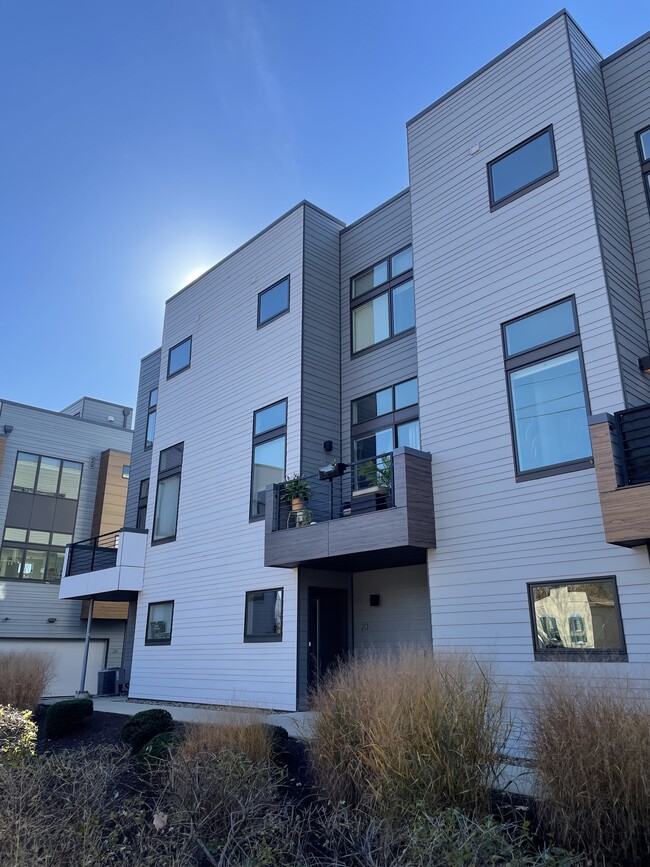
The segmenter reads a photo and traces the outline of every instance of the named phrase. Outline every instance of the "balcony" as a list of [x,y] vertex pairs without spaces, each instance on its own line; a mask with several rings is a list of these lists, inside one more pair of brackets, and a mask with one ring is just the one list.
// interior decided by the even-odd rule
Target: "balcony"
[[611,415],[607,414],[591,417],[590,422],[590,433],[606,539],[610,543],[628,547],[650,544],[650,404]]
[[147,535],[146,531],[124,528],[118,532],[103,535],[67,546],[59,595],[59,599],[100,599],[106,601],[128,601],[136,598],[142,586]]
[[342,474],[329,479],[318,476],[305,477],[310,489],[309,498],[302,504],[289,501],[285,483],[267,488],[264,564],[268,566],[290,568],[303,565],[342,571],[361,571],[426,562],[427,549],[435,547],[435,532],[430,454],[402,446],[389,455],[383,455],[346,467]]

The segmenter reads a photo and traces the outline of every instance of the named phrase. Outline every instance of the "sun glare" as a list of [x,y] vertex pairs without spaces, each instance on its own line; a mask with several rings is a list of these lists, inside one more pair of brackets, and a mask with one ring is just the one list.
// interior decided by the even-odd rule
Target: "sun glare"
[[181,288],[186,286],[198,278],[208,270],[210,266],[202,266],[195,268],[191,271],[183,278]]

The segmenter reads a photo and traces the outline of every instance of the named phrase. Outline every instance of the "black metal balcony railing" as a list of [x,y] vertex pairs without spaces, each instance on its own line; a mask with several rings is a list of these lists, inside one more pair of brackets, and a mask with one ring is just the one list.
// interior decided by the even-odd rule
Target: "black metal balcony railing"
[[71,576],[114,567],[117,561],[117,553],[119,532],[114,532],[71,544],[66,575]]
[[615,424],[620,446],[623,475],[623,481],[625,485],[631,485],[645,483],[650,483],[650,404],[622,411],[615,414]]
[[276,485],[277,496],[273,525],[273,530],[282,530],[347,517],[351,515],[388,509],[394,505],[392,476],[393,460],[390,452],[347,465],[342,474],[326,480],[316,475],[302,477],[308,483],[310,490],[309,496],[300,503],[291,500],[286,489],[286,482]]

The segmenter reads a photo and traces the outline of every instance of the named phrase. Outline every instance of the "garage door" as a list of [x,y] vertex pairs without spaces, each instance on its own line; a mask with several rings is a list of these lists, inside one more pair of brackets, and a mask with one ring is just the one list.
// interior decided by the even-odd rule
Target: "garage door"
[[[0,655],[4,652],[37,651],[51,654],[54,660],[54,676],[47,690],[47,696],[71,696],[79,689],[84,645],[84,640],[0,639]],[[90,644],[86,680],[86,690],[92,694],[97,691],[97,672],[105,666],[108,640],[104,639],[91,639]]]

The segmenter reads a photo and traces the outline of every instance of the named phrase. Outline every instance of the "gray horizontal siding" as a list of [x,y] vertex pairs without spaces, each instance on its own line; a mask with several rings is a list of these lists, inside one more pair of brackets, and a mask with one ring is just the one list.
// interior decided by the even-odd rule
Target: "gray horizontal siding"
[[85,420],[108,424],[113,424],[118,427],[130,428],[132,419],[132,408],[89,397],[83,397],[64,409],[62,413],[73,416],[78,415]]
[[324,440],[332,440],[339,452],[340,420],[340,320],[339,289],[339,240],[340,224],[309,205],[304,205],[303,317],[302,328],[301,472],[312,476],[327,457],[322,446]]
[[151,467],[152,449],[145,449],[146,430],[147,426],[150,390],[158,386],[159,382],[161,359],[161,350],[159,349],[143,358],[141,362],[136,409],[135,424],[133,434],[133,444],[126,505],[125,526],[134,527],[136,523],[140,483],[144,479],[150,477]]
[[639,371],[638,358],[648,353],[648,343],[632,250],[601,67],[601,57],[571,19],[566,18],[573,60],[587,158],[589,167],[595,212],[616,338],[622,379],[627,405],[646,404],[650,399],[650,381]]
[[[417,356],[416,335],[412,333],[383,346],[365,352],[355,357],[351,356],[350,283],[353,276],[411,243],[411,224],[410,193],[406,190],[341,233],[341,382],[342,460],[350,461],[350,404],[353,399],[417,375]],[[415,292],[417,297],[417,272],[415,278]]]
[[641,300],[647,329],[650,330],[650,216],[635,134],[650,125],[650,34],[636,42],[626,51],[619,53],[611,60],[603,62],[602,68],[619,168],[627,218],[636,267]]

